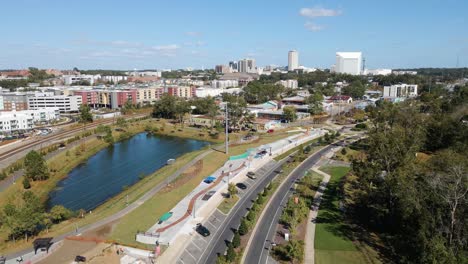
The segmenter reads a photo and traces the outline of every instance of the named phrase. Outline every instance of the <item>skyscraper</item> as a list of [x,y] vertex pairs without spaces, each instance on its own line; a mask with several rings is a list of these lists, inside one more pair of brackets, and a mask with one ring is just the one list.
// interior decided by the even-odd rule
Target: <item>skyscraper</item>
[[361,73],[362,57],[362,53],[360,52],[337,52],[336,55],[336,59],[335,72],[340,73],[344,73],[354,75],[360,75]]
[[240,60],[238,64],[238,72],[249,73],[254,73],[256,70],[256,64],[254,59],[242,59],[244,60]]
[[288,71],[293,71],[299,67],[299,65],[298,52],[296,50],[292,50],[288,52]]

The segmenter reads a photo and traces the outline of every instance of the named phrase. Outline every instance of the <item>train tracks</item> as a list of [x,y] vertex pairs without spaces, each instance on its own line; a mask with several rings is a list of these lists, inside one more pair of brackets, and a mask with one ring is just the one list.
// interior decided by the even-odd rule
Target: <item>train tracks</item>
[[[62,131],[56,134],[44,137],[39,140],[33,141],[29,143],[10,150],[4,152],[0,154],[0,162],[15,155],[31,148],[56,141],[65,139],[70,137],[77,133],[91,129],[93,129],[100,125],[104,125],[109,124],[115,121],[112,119],[102,120],[96,121],[83,127],[79,127],[64,131]],[[131,119],[143,117],[148,114],[141,114],[125,117],[127,119]]]

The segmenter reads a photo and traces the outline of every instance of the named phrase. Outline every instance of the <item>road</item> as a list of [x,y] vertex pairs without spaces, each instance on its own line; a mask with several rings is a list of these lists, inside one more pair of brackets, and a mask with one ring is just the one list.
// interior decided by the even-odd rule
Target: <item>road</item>
[[[100,227],[108,224],[117,220],[131,212],[140,206],[149,199],[166,186],[167,182],[174,180],[182,173],[198,161],[202,159],[209,154],[214,151],[210,149],[202,153],[196,157],[191,161],[179,169],[171,175],[164,181],[154,187],[128,206],[120,211],[97,222],[88,225],[78,229],[78,233],[84,233],[88,231],[96,229]],[[22,256],[34,254],[33,247],[6,256],[8,260],[13,260]],[[55,237],[52,242],[57,243],[69,236],[77,235],[77,232],[72,231],[65,234]],[[27,260],[24,256],[23,258]]]
[[257,228],[254,234],[250,245],[254,245],[246,249],[244,263],[254,264],[267,263],[272,240],[276,231],[276,225],[278,222],[284,207],[287,202],[287,198],[292,194],[295,181],[303,177],[306,171],[313,167],[320,159],[324,155],[329,151],[336,147],[344,144],[346,140],[342,140],[323,148],[309,157],[296,168],[288,177],[285,184],[281,185],[280,187],[272,198],[267,208],[265,208],[264,215],[257,224]]
[[290,158],[288,157],[279,162],[277,162],[267,171],[263,177],[258,177],[254,185],[251,185],[242,196],[242,197],[231,210],[228,216],[224,220],[219,229],[212,233],[212,237],[207,246],[196,263],[216,263],[216,261],[218,254],[224,254],[226,247],[226,242],[231,241],[234,235],[233,231],[239,228],[241,218],[245,216],[258,195],[278,173],[274,172],[279,168]]

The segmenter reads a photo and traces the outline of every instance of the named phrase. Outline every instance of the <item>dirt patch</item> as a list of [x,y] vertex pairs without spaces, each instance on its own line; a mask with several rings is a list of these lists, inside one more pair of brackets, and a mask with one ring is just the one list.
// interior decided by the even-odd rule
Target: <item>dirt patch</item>
[[160,191],[164,193],[168,192],[181,186],[188,182],[195,177],[199,175],[199,174],[203,169],[203,160],[198,160],[195,164],[188,168],[173,182],[169,184]]

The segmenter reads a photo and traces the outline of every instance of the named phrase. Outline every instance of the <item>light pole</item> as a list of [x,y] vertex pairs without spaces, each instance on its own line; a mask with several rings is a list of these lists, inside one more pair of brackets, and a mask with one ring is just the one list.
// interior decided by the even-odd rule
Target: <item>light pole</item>
[[229,142],[228,133],[228,104],[226,101],[225,106],[225,154],[228,155],[228,140]]
[[232,169],[231,169],[233,165],[232,162],[229,166],[228,180],[228,184],[229,186],[230,176],[232,172]]

